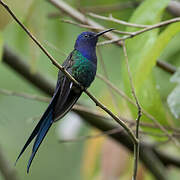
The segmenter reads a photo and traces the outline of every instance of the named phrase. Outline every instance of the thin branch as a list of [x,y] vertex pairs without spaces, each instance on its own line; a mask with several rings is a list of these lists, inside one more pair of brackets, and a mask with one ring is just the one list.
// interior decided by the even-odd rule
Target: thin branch
[[113,83],[106,78],[102,76],[102,75],[97,73],[96,77],[98,78],[107,84],[109,85],[107,86],[110,86],[116,93],[129,102],[135,106],[136,106],[136,103],[130,98],[120,89],[116,87]]
[[[49,2],[60,10],[64,13],[68,14],[71,17],[75,20],[83,24],[98,28],[103,29],[104,29],[104,27],[92,20],[85,16],[81,13],[67,4],[67,3],[62,0],[48,0]],[[110,32],[108,33],[103,34],[104,37],[110,40],[113,39],[118,39],[119,37],[113,33]],[[122,44],[120,43],[116,43],[120,45]],[[99,32],[99,30],[96,31]]]
[[118,39],[114,39],[106,41],[99,43],[97,44],[100,45],[104,45],[113,43],[117,43],[117,42],[126,40],[127,39],[132,38],[138,35],[154,29],[159,28],[163,26],[178,22],[180,22],[180,17],[176,18],[174,18],[169,20],[158,23],[159,24],[152,25],[148,27],[138,31],[134,32],[130,35],[128,35]]
[[44,53],[58,69],[62,71],[69,79],[77,85],[93,100],[95,104],[105,111],[107,113],[119,124],[125,129],[131,138],[134,144],[138,143],[138,141],[134,135],[131,129],[120,119],[108,109],[98,100],[88,91],[82,87],[80,83],[75,80],[65,69],[65,68],[60,65],[48,52],[41,44],[30,32],[18,19],[9,7],[5,3],[0,0],[0,4],[2,4],[2,5],[12,17],[22,28],[28,35],[39,47]]
[[158,60],[156,64],[156,65],[165,71],[171,73],[169,74],[173,74],[177,71],[176,67],[164,61],[162,61]]
[[[83,24],[81,24],[71,21],[72,20],[61,19],[62,22],[74,25],[80,27],[89,29],[94,30],[102,31],[107,29],[108,28],[103,28],[91,26]],[[133,32],[128,32],[116,30],[113,30],[114,33],[123,34],[127,35],[131,35],[132,33]]]
[[130,136],[134,144],[138,143],[138,141],[134,135],[132,131],[120,118],[115,115],[108,109],[95,98],[87,91],[86,90],[86,94],[94,101],[97,106],[98,106],[106,112],[119,124],[123,127]]
[[[136,132],[135,134],[137,139],[139,139],[139,126],[141,115],[142,117],[141,107],[139,103],[138,99],[136,95],[135,90],[133,83],[132,77],[129,65],[127,52],[125,44],[125,42],[123,42],[123,51],[125,58],[126,65],[127,67],[128,75],[130,83],[132,94],[135,100],[137,108],[138,108],[138,115],[136,121]],[[133,180],[136,180],[137,174],[138,165],[139,157],[139,143],[137,143],[136,145],[135,143],[134,150],[134,155],[135,153],[134,158],[135,158],[134,163],[134,169]]]
[[107,17],[99,15],[92,13],[88,13],[89,16],[99,19],[112,22],[116,22],[115,23],[127,26],[139,28],[146,28],[150,26],[148,25],[144,25],[131,23],[114,18],[110,13],[109,17]]
[[5,157],[4,152],[3,154],[2,149],[0,146],[0,171],[5,180],[17,180],[18,178],[17,179],[17,174],[14,168],[10,166],[9,162],[8,161]]

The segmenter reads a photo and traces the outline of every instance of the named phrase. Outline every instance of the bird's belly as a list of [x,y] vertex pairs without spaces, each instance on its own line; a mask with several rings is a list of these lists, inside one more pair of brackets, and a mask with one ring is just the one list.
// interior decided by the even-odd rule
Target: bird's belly
[[92,62],[82,61],[84,62],[80,62],[74,65],[73,70],[73,77],[80,83],[85,87],[89,87],[93,80],[94,80],[96,73],[96,67]]

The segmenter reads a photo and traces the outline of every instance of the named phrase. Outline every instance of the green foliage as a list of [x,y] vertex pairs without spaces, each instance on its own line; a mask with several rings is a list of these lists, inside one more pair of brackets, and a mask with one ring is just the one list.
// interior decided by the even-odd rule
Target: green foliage
[[[141,83],[146,79],[149,73],[151,73],[152,69],[156,64],[157,59],[158,59],[163,51],[167,45],[176,34],[180,32],[180,23],[176,23],[171,25],[170,25],[162,32],[160,34],[157,38],[153,45],[146,54],[144,58],[143,56],[143,62],[140,66],[138,71],[137,72],[136,77],[135,84],[138,83],[141,88]],[[143,70],[143,72],[142,71],[139,71],[141,70]],[[142,77],[142,73],[144,74],[143,75]]]
[[[154,45],[158,35],[158,29],[156,29],[149,32],[144,33],[132,39],[128,40],[127,41],[127,45],[128,55],[130,62],[131,71],[133,76],[134,76],[134,80],[135,86],[138,90],[142,82],[140,77],[143,77],[149,67],[152,71],[152,66],[148,66],[147,61],[144,57],[148,54],[149,49],[150,49],[155,46]],[[160,21],[163,11],[166,7],[169,1],[167,0],[166,1],[162,0],[158,1],[154,0],[147,0],[142,3],[133,14],[130,20],[130,22],[136,23],[139,24],[145,24],[149,25],[157,23]],[[125,30],[130,31],[135,31],[139,29],[135,28],[129,27]],[[146,75],[145,78],[147,77]]]
[[[147,59],[150,49],[153,48],[158,38],[158,29],[156,29],[151,31],[144,33],[132,39],[128,40],[126,44],[127,46],[127,50],[129,61],[130,68],[132,75],[135,88],[139,100],[142,107],[157,118],[160,123],[166,124],[167,122],[165,115],[164,107],[163,107],[160,96],[156,87],[156,84],[152,70],[153,66],[147,63]],[[151,0],[147,0],[142,3],[137,9],[131,17],[130,22],[141,24],[154,24],[159,22],[162,16],[163,11],[166,7],[169,1],[165,1],[163,0],[159,1]],[[125,89],[129,96],[131,96],[131,92],[129,84],[128,73],[127,75],[126,67],[124,67],[123,75],[125,82]],[[137,115],[137,110],[130,106],[135,118]],[[128,27],[126,31],[136,31],[137,28]],[[144,120],[149,120],[147,117],[143,117]],[[149,70],[152,73],[146,74]]]

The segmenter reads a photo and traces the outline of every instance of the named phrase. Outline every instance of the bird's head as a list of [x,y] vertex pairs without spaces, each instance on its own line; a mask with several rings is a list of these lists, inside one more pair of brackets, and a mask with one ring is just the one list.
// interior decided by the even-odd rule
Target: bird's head
[[78,49],[87,48],[95,48],[97,43],[98,39],[99,36],[103,35],[103,34],[113,30],[112,28],[98,33],[90,32],[82,32],[78,37],[75,44],[75,49],[80,50]]

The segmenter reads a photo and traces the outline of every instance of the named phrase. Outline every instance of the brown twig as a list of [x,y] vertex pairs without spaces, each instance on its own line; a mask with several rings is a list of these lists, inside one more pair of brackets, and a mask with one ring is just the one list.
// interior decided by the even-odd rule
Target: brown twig
[[[102,31],[107,29],[108,28],[103,28],[91,26],[83,24],[81,24],[71,21],[72,20],[61,19],[62,22],[74,25],[80,27],[89,29],[94,30]],[[128,32],[116,30],[113,30],[114,33],[123,34],[127,35],[131,35],[132,33],[133,32]]]
[[107,113],[119,124],[124,128],[131,138],[133,142],[133,143],[137,143],[138,141],[134,135],[131,129],[120,119],[107,108],[88,91],[82,87],[80,83],[75,80],[65,69],[65,68],[60,65],[48,52],[41,44],[30,32],[18,19],[15,15],[7,5],[8,4],[6,4],[0,0],[0,3],[7,11],[13,18],[22,28],[28,35],[38,46],[51,61],[56,67],[60,70],[73,82],[77,85],[93,100],[95,104],[105,111]]
[[171,73],[169,74],[173,74],[177,71],[176,67],[164,61],[157,60],[157,61],[156,65],[165,71]]
[[[48,0],[49,2],[63,12],[67,14],[75,20],[83,24],[98,28],[103,29],[105,28],[94,21],[85,16],[81,13],[75,9],[68,5],[68,4],[61,0]],[[103,36],[110,40],[112,39],[116,39],[120,38],[113,33],[110,32],[108,33],[103,34]],[[120,45],[121,45],[121,43],[117,43]],[[96,31],[99,32],[99,30]]]
[[110,13],[109,17],[107,17],[99,15],[92,13],[88,13],[89,16],[99,19],[112,22],[116,22],[115,23],[127,26],[139,28],[147,28],[151,25],[144,25],[131,23],[114,18]]
[[110,40],[99,43],[97,44],[100,45],[104,45],[114,43],[116,43],[120,41],[124,41],[125,40],[133,37],[146,32],[154,29],[159,28],[163,26],[178,22],[180,22],[180,17],[176,18],[174,18],[169,20],[158,23],[159,24],[152,25],[148,27],[138,31],[134,32],[130,35],[128,35],[118,39]]
[[[136,130],[135,134],[137,139],[139,139],[139,126],[141,115],[142,117],[141,107],[139,103],[138,99],[136,95],[135,90],[133,83],[132,77],[129,65],[128,57],[126,48],[125,43],[124,41],[123,43],[123,51],[125,58],[126,65],[127,67],[128,75],[130,83],[132,94],[135,100],[137,108],[138,108],[138,115],[136,121]],[[134,145],[134,167],[133,180],[136,180],[138,167],[139,155],[139,143],[135,144]]]

